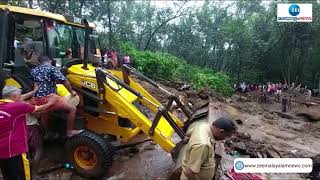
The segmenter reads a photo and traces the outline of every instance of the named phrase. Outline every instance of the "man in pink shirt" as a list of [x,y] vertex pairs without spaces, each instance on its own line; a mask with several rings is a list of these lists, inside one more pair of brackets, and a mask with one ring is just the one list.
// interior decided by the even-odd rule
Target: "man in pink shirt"
[[26,115],[29,113],[42,111],[46,109],[54,103],[56,103],[53,100],[48,102],[49,103],[39,106],[34,106],[27,103],[21,101],[21,90],[13,86],[5,86],[2,91],[2,98],[4,98],[0,100],[0,162],[0,168],[3,175],[4,179],[9,180],[31,180],[29,162],[26,157],[26,152],[28,152],[27,138]]

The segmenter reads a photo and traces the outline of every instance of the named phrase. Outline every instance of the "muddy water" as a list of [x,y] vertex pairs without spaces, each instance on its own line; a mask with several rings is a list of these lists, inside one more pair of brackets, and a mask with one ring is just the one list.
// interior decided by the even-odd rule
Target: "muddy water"
[[121,177],[118,179],[165,179],[171,171],[174,166],[174,164],[171,158],[171,155],[163,150],[158,146],[156,145],[154,150],[146,150],[137,154],[130,159],[125,161],[118,160],[114,161],[112,167],[108,173],[107,178],[114,177]]
[[[138,147],[140,152],[130,153],[124,150],[116,153],[112,166],[108,171],[106,175],[102,180],[134,179],[132,180],[149,179],[165,179],[171,172],[174,166],[172,159],[170,154],[166,152],[160,147],[152,143],[146,142]],[[61,145],[57,145],[52,144],[46,148],[45,156],[41,163],[41,170],[44,170],[61,165],[62,162],[64,162],[64,151]],[[81,177],[67,169],[61,168],[44,174],[41,176],[46,180],[89,180],[89,179]],[[1,172],[0,174],[0,180],[1,178]]]

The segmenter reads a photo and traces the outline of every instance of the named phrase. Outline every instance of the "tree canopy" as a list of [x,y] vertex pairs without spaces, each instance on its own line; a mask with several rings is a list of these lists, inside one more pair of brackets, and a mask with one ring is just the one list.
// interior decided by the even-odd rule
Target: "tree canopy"
[[101,37],[103,46],[113,48],[120,48],[121,43],[128,42],[132,44],[139,50],[146,50],[161,53],[169,53],[194,66],[210,69],[216,72],[222,72],[227,74],[235,81],[246,81],[254,83],[273,81],[282,82],[287,81],[288,83],[295,82],[314,87],[320,86],[320,24],[318,20],[320,9],[319,3],[310,1],[313,5],[313,15],[314,19],[312,23],[279,23],[276,19],[277,1],[246,1],[242,0],[236,1],[207,1],[203,2],[193,1],[174,1],[170,2],[134,1],[92,0],[54,0],[50,1],[38,0],[36,2],[28,0],[1,0],[0,2],[14,5],[38,8],[52,12],[77,16],[89,19],[98,25],[97,30]]

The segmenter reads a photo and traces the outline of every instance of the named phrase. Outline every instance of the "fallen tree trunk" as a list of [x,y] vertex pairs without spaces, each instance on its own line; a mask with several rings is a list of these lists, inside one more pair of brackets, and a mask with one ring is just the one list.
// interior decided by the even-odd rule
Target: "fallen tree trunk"
[[276,113],[280,116],[280,117],[290,119],[294,119],[297,118],[293,116],[283,112],[277,111],[272,111]]

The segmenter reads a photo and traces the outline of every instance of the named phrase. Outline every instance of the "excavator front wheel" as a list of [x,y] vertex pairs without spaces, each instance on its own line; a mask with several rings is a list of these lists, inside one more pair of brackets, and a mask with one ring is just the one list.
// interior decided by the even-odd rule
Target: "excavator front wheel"
[[113,146],[105,139],[101,136],[95,133],[89,131],[85,131],[67,140],[66,145],[66,149],[67,155],[69,162],[73,165],[76,172],[82,176],[90,178],[101,178],[107,171],[110,166],[111,168],[114,150]]

